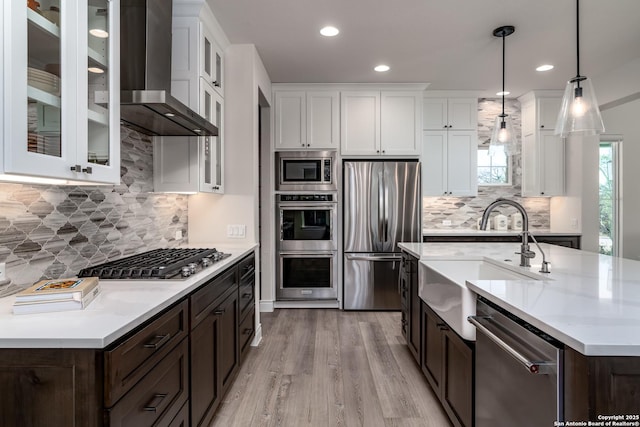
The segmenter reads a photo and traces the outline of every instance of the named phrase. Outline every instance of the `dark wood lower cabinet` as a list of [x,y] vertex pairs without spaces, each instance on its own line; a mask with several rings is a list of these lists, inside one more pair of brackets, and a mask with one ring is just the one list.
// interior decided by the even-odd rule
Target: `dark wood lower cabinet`
[[420,318],[421,314],[421,300],[418,294],[418,259],[406,252],[402,252],[402,263],[400,275],[401,308],[402,312],[402,331],[408,346],[417,362],[419,363],[420,346],[421,338]]
[[[44,348],[0,349],[0,427],[103,427],[107,426],[156,427],[209,426],[222,397],[237,375],[241,352],[245,355],[255,334],[255,259],[252,253],[221,273],[181,300],[104,349],[48,349]],[[241,298],[243,314],[239,314]]]
[[474,395],[474,354],[472,344],[463,340],[452,330],[447,328],[442,331],[443,345],[443,373],[441,393],[441,400],[445,410],[455,426],[474,426]]
[[[564,351],[565,363],[564,402],[565,403],[565,420],[599,421],[598,415],[640,415],[640,357],[591,357],[585,356],[568,347]],[[640,421],[636,419],[627,421]]]
[[421,320],[422,338],[420,352],[420,363],[422,371],[443,406],[453,425],[457,427],[469,427],[474,425],[474,394],[474,351],[473,344],[464,340],[453,331],[447,325],[426,303],[421,302]]
[[169,424],[168,427],[191,427],[190,421],[189,414],[189,405],[187,401],[183,406],[179,412]]
[[0,349],[0,426],[5,427],[23,426],[38,427],[68,426],[87,427],[101,427],[103,422],[102,401],[103,380],[101,366],[101,352],[93,350],[40,349]]
[[168,426],[180,410],[187,402],[189,395],[189,369],[188,342],[185,338],[177,347],[166,356],[146,375],[113,407],[106,411],[106,424],[115,427]]
[[191,395],[191,421],[193,426],[208,426],[213,418],[215,411],[219,405],[221,398],[235,376],[239,362],[238,327],[238,291],[237,274],[224,274],[207,285],[200,291],[192,296],[192,307],[200,304],[201,299],[211,294],[210,290],[217,290],[222,287],[226,287],[226,291],[197,312],[192,312],[192,318],[198,319],[197,324],[193,325],[190,337]]
[[442,331],[443,323],[435,313],[423,302],[422,305],[422,331],[421,368],[424,374],[431,386],[438,396],[441,394],[441,389],[443,366],[443,346]]

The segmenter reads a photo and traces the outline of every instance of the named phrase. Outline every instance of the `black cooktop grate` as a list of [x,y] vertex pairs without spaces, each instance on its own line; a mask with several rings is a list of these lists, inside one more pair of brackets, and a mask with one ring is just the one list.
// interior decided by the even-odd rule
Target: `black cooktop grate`
[[213,262],[226,258],[230,254],[223,254],[215,249],[158,249],[123,258],[109,262],[82,269],[78,275],[80,277],[98,277],[102,279],[167,279],[181,276],[181,268],[193,263],[199,264],[203,258],[208,258]]

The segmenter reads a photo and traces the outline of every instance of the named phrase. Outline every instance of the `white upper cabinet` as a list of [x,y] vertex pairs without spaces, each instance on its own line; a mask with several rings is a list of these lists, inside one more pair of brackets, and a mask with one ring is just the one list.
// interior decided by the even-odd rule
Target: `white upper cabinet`
[[522,195],[530,197],[547,197],[565,195],[565,142],[563,138],[554,134],[555,123],[560,109],[562,92],[556,91],[536,91],[525,94],[518,99],[521,103],[522,119],[523,146],[522,153]]
[[423,143],[421,159],[422,163],[423,191],[423,196],[477,196],[477,98],[439,98],[424,98],[423,126],[425,130],[423,136]]
[[422,190],[423,196],[477,196],[477,131],[452,130],[450,131],[423,131],[423,147],[421,159],[422,165]]
[[311,149],[336,150],[339,148],[339,140],[340,136],[339,127],[339,91],[309,91],[306,95],[306,125],[307,147]]
[[423,129],[428,130],[454,129],[457,130],[477,130],[477,98],[424,98],[423,115]]
[[[53,178],[76,182],[120,183],[119,30],[119,0],[98,0],[87,2],[66,2],[55,12],[60,3],[42,0],[36,10],[27,7],[27,2],[7,1],[2,3],[3,36],[5,48],[2,59],[3,77],[2,109],[3,130],[0,178],[18,180],[34,177]],[[101,32],[91,31],[99,28]]]
[[342,91],[341,96],[341,155],[362,155],[415,156],[420,154],[421,143],[422,95],[421,91]]
[[212,123],[218,127],[218,136],[208,136],[198,138],[199,142],[198,154],[200,166],[199,170],[200,178],[198,191],[203,192],[224,193],[223,179],[224,175],[224,145],[223,141],[224,129],[224,101],[217,91],[202,79],[201,84],[201,105],[200,114]]
[[302,90],[298,91],[282,90],[274,90],[275,116],[275,150],[337,150],[339,143],[339,92],[330,90]]
[[380,145],[380,91],[343,91],[341,94],[341,153],[344,155],[372,155],[381,154]]
[[154,191],[193,193],[199,192],[224,193],[224,91],[223,82],[224,56],[219,44],[214,39],[208,25],[206,9],[202,9],[202,13],[197,16],[174,16],[172,23],[172,95],[218,127],[218,136],[196,137],[154,137]]
[[223,89],[223,72],[224,68],[223,59],[224,58],[222,50],[213,37],[211,32],[207,26],[201,22],[200,29],[200,43],[201,55],[199,56],[201,64],[201,69],[200,76],[204,79],[222,96],[224,96]]

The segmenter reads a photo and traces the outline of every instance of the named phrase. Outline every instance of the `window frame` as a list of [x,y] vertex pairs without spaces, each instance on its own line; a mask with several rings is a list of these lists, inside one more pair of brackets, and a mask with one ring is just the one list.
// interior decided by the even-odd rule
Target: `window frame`
[[[513,186],[513,156],[505,153],[506,157],[507,177],[507,182],[503,182],[489,183],[480,182],[479,173],[480,167],[487,167],[485,166],[480,166],[479,158],[477,158],[476,171],[476,177],[478,186],[489,187],[506,187]],[[489,147],[479,146],[477,152],[476,156],[479,157],[480,152],[485,150],[488,154]],[[491,164],[490,168],[497,167],[492,165]]]

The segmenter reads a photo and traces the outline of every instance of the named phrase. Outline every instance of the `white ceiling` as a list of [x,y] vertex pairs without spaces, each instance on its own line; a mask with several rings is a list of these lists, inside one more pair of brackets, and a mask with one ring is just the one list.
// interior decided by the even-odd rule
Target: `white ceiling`
[[[433,90],[475,90],[486,96],[494,96],[501,87],[502,40],[491,35],[495,28],[504,25],[515,25],[516,33],[506,38],[506,88],[514,98],[532,89],[563,89],[567,80],[576,75],[575,36],[575,1],[568,0],[207,0],[231,43],[251,43],[255,45],[272,81],[294,83],[373,83],[424,82]],[[594,78],[640,56],[640,0],[582,0],[580,4],[581,74]],[[322,37],[317,31],[326,24],[340,28],[340,34],[332,38]],[[555,64],[555,69],[545,73],[536,72],[535,67],[544,63]],[[372,68],[379,63],[389,64],[391,71],[377,74]]]

